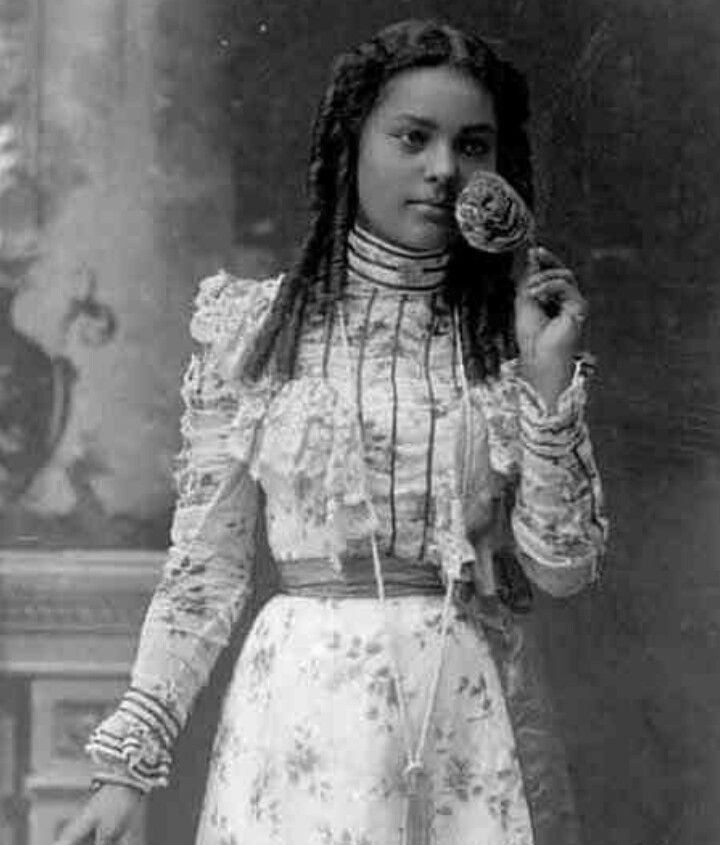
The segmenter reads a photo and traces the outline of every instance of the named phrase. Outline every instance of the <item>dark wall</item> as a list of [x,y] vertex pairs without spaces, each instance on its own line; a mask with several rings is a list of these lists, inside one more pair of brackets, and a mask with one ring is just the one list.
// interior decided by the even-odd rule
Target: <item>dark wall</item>
[[612,541],[603,588],[569,603],[539,602],[538,619],[564,728],[589,845],[611,842],[696,845],[720,841],[720,707],[720,588],[718,344],[720,245],[713,223],[720,212],[718,145],[720,138],[720,12],[714,2],[658,0],[508,0],[421,2],[374,0],[267,0],[212,7],[219,40],[213,48],[229,110],[220,122],[232,140],[237,201],[235,231],[238,244],[253,245],[283,265],[303,229],[302,184],[308,126],[332,55],[386,23],[406,16],[441,15],[491,37],[529,76],[532,88],[540,222],[543,240],[573,263],[593,306],[588,343],[599,359],[591,412],[597,455],[603,471],[612,523]]

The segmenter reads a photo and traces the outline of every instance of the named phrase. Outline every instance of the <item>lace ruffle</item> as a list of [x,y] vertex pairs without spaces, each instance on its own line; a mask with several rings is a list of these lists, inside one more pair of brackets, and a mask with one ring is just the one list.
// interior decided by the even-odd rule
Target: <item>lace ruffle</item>
[[167,785],[171,762],[170,749],[176,738],[180,727],[176,719],[157,699],[135,688],[131,688],[125,695],[117,710],[97,727],[91,736],[86,748],[88,754],[104,773],[122,772],[140,789],[145,792]]
[[[272,378],[266,375],[254,383],[244,383],[238,387],[240,362],[254,341],[281,282],[282,276],[275,277],[260,281],[240,279],[223,271],[201,282],[195,301],[196,310],[189,326],[193,338],[205,345],[205,355],[218,375],[218,391],[227,390],[240,399],[230,431],[219,432],[218,436],[228,437],[228,448],[233,457],[242,463],[250,462],[254,450],[258,429],[276,387]],[[185,383],[185,392],[192,390],[192,383]]]
[[[366,505],[365,474],[359,443],[355,407],[351,399],[323,378],[302,378],[280,386],[268,375],[255,383],[238,385],[238,365],[256,336],[280,283],[280,278],[257,282],[239,280],[223,272],[201,282],[191,326],[192,337],[206,345],[205,354],[214,358],[215,370],[222,375],[217,391],[236,389],[239,400],[230,431],[209,431],[207,436],[228,437],[228,449],[234,458],[248,465],[254,478],[260,480],[272,506],[268,528],[274,553],[280,557],[325,556],[337,561],[351,542],[369,536],[373,518]],[[186,394],[193,392],[191,374],[185,386]]]
[[161,746],[157,738],[150,730],[139,724],[132,725],[124,724],[120,716],[116,715],[108,728],[102,727],[96,730],[85,749],[95,764],[103,768],[112,768],[119,764],[137,786],[145,792],[161,787],[167,786],[171,762],[171,754]]
[[250,470],[261,483],[272,505],[269,529],[271,545],[276,555],[282,558],[305,557],[329,557],[337,563],[352,541],[369,537],[374,522],[367,506],[365,469],[359,447],[358,423],[354,407],[342,393],[322,378],[307,378],[288,383],[272,400],[263,419],[262,433]]
[[240,279],[223,270],[201,281],[195,299],[195,310],[190,322],[190,331],[193,338],[216,349],[218,356],[226,360],[225,355],[241,353],[249,346],[270,306],[282,279],[282,275],[262,280]]

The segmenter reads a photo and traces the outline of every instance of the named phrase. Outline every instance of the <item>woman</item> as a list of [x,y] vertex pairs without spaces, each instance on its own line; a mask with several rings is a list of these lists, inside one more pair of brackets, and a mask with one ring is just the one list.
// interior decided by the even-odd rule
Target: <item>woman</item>
[[[570,272],[541,248],[529,255],[534,270],[511,280],[519,256],[490,256],[473,250],[459,238],[452,211],[459,192],[477,170],[497,171],[531,202],[526,92],[522,78],[482,42],[436,22],[410,21],[390,27],[337,61],[315,124],[310,172],[313,217],[298,265],[279,279],[248,283],[223,273],[202,283],[190,331],[205,348],[190,364],[185,381],[184,449],[169,560],[144,624],[130,689],[116,712],[97,729],[90,743],[99,789],[59,842],[70,845],[95,832],[98,842],[115,841],[145,793],[166,783],[173,743],[258,580],[276,577],[278,589],[258,614],[237,662],[219,725],[197,842],[204,845],[238,841],[252,845],[384,845],[397,842],[504,845],[577,842],[572,806],[551,739],[540,724],[519,623],[497,597],[516,609],[527,602],[524,575],[553,596],[571,595],[597,579],[606,530],[597,475],[583,418],[584,374],[575,357],[586,307]],[[258,525],[266,527],[273,563],[257,554]]]

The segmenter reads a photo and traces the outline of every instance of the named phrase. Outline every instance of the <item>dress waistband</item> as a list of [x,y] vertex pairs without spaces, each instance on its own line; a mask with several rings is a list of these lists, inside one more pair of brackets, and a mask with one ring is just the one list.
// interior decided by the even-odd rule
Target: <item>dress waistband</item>
[[[289,595],[330,598],[358,597],[377,598],[377,591],[372,558],[354,558],[343,562],[341,571],[335,570],[326,558],[277,561],[280,578],[280,592]],[[430,564],[412,563],[388,557],[382,560],[383,578],[386,596],[390,598],[415,595],[442,595],[444,591],[438,568]]]

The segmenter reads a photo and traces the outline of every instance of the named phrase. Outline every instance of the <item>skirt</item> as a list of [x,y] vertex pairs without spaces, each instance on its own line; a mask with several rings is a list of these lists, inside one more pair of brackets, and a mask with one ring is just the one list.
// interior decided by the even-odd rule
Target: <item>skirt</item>
[[[208,781],[197,836],[197,845],[395,845],[401,841],[405,801],[406,736],[400,719],[382,607],[374,598],[322,598],[280,594],[271,599],[258,614],[240,653],[226,696],[211,758]],[[537,701],[521,706],[533,692],[523,688],[522,665],[515,660],[513,674],[505,671],[489,637],[462,612],[454,612],[445,646],[440,684],[433,711],[424,759],[428,777],[430,842],[445,845],[575,845],[578,841],[569,792],[561,776],[558,790],[558,757],[548,754],[547,734],[537,723]],[[437,659],[443,597],[427,595],[387,599],[386,610],[414,742],[418,736]],[[528,740],[523,761],[522,737]]]

